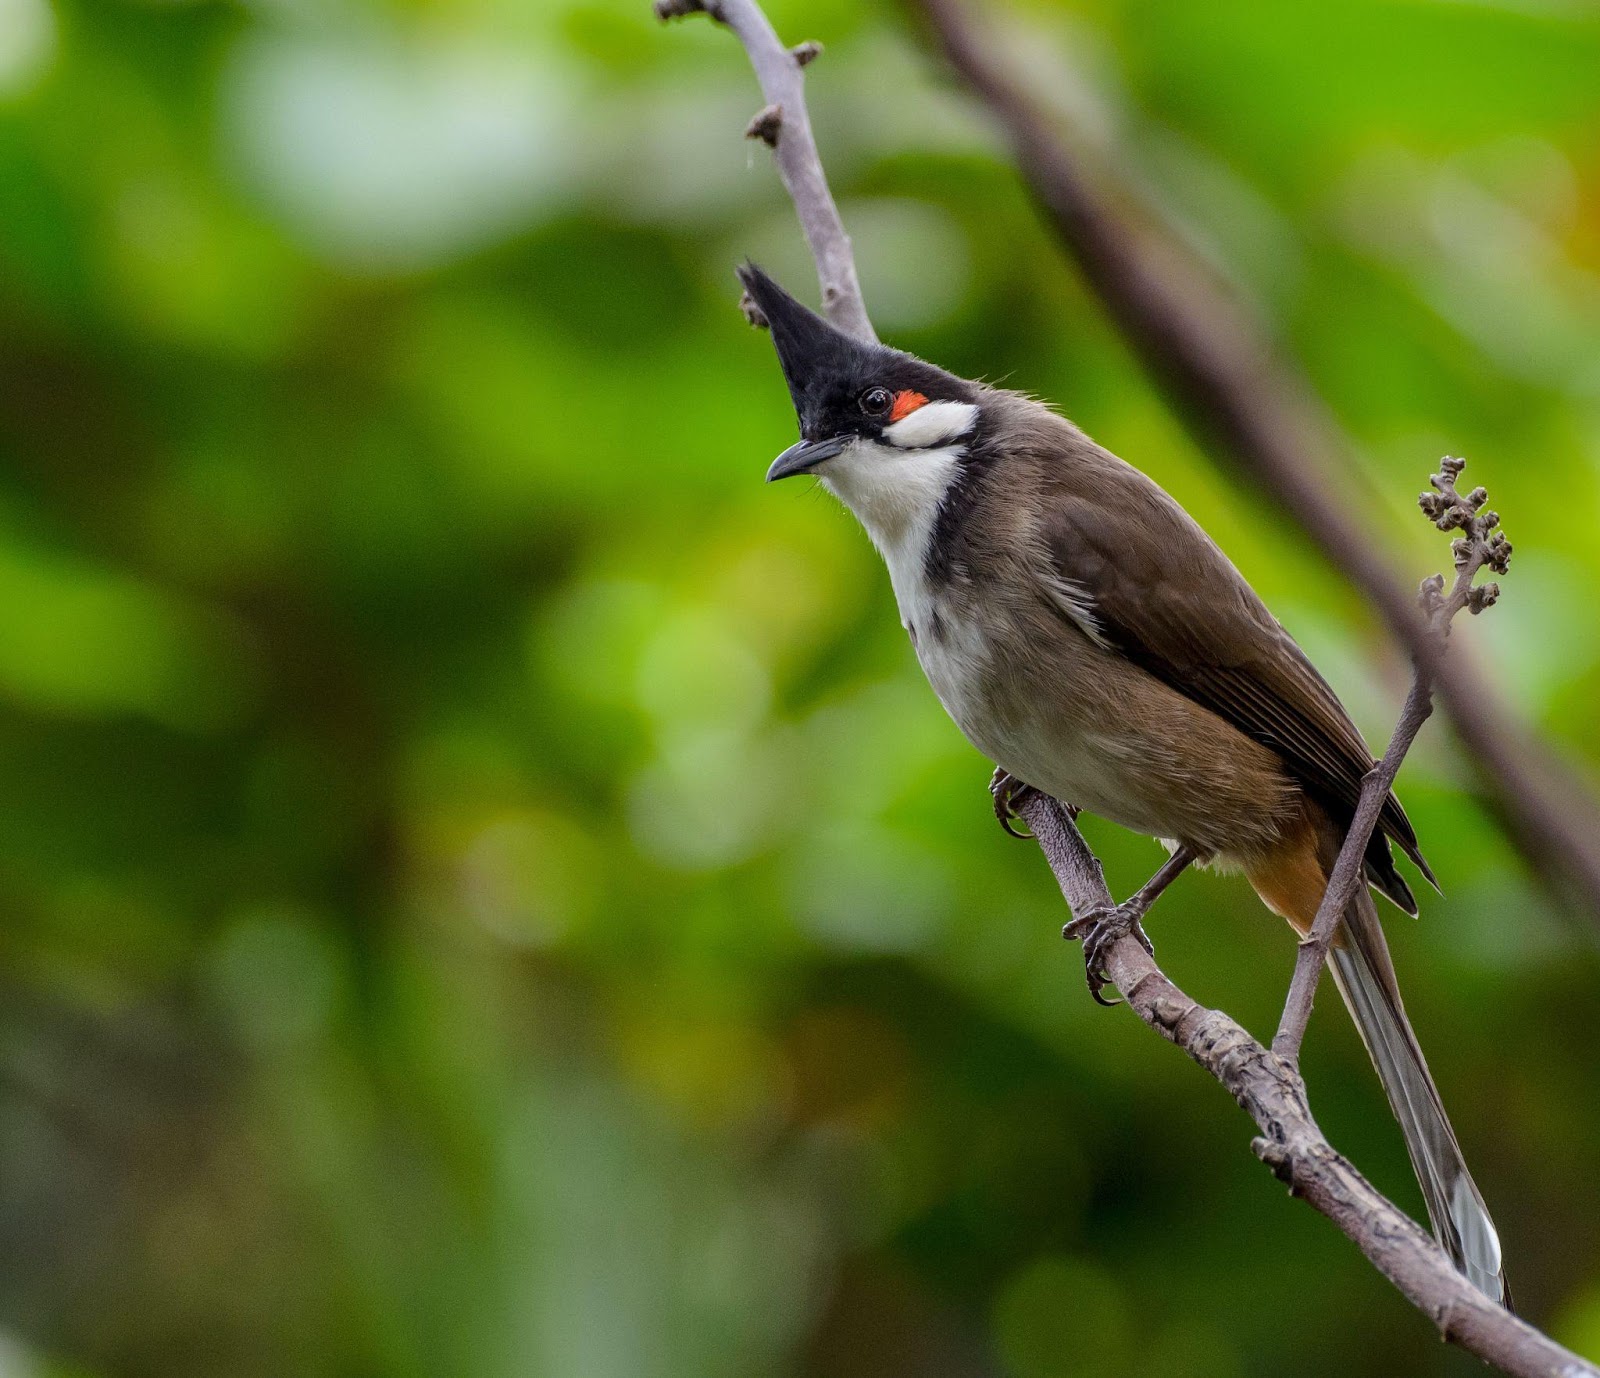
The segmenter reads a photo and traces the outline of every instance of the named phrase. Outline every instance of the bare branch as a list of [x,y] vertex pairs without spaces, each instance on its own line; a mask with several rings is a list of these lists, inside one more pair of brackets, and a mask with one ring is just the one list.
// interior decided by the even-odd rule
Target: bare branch
[[732,30],[744,47],[768,104],[749,125],[747,135],[763,139],[772,148],[781,179],[794,205],[817,268],[824,314],[836,327],[857,338],[874,342],[877,338],[865,308],[850,243],[823,172],[805,104],[802,68],[818,56],[821,45],[806,42],[793,49],[784,46],[756,0],[656,0],[655,12],[662,21],[702,11]]
[[1164,236],[1131,222],[1106,196],[1104,169],[1095,175],[1011,78],[959,0],[915,0],[914,7],[927,19],[948,61],[985,104],[1008,136],[1020,170],[1054,230],[1167,397],[1205,444],[1218,443],[1242,475],[1292,515],[1335,567],[1371,600],[1414,661],[1427,667],[1458,734],[1479,769],[1486,804],[1497,813],[1533,871],[1600,921],[1600,807],[1579,782],[1512,714],[1466,660],[1444,663],[1440,646],[1387,560],[1341,505],[1330,479],[1347,468],[1351,443],[1305,381],[1274,357],[1259,328]]
[[[1341,918],[1364,877],[1365,854],[1380,812],[1412,742],[1432,712],[1432,676],[1428,665],[1419,662],[1402,712],[1384,757],[1365,780],[1355,814],[1310,932],[1302,939],[1282,1020],[1272,1043],[1275,1054],[1297,1060],[1328,949]],[[1435,492],[1420,495],[1419,506],[1441,531],[1460,530],[1465,533],[1451,544],[1457,575],[1449,596],[1444,596],[1444,575],[1434,575],[1422,583],[1418,599],[1435,645],[1442,652],[1453,617],[1465,607],[1477,615],[1499,598],[1497,583],[1473,584],[1478,572],[1486,566],[1504,575],[1513,549],[1499,527],[1498,513],[1482,510],[1488,496],[1482,486],[1463,496],[1457,491],[1456,481],[1466,464],[1461,458],[1444,457],[1440,472],[1429,479]]]
[[[1507,1372],[1527,1378],[1600,1378],[1600,1370],[1516,1317],[1476,1289],[1427,1234],[1376,1189],[1326,1140],[1310,1112],[1305,1087],[1294,1064],[1265,1047],[1226,1014],[1204,1007],[1182,992],[1160,969],[1134,936],[1115,943],[1107,957],[1110,975],[1139,1019],[1181,1048],[1235,1097],[1261,1131],[1251,1148],[1295,1194],[1330,1219],[1401,1292],[1437,1326],[1442,1337]],[[1112,904],[1101,868],[1064,806],[1047,796],[1031,791],[1016,808],[1040,844],[1075,917]]]

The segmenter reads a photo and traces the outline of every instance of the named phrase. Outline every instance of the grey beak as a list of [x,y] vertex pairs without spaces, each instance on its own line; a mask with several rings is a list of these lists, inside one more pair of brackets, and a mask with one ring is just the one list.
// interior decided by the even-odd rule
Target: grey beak
[[766,481],[771,482],[807,472],[815,466],[841,453],[845,447],[846,442],[842,437],[816,441],[803,440],[788,448],[775,459],[767,472]]

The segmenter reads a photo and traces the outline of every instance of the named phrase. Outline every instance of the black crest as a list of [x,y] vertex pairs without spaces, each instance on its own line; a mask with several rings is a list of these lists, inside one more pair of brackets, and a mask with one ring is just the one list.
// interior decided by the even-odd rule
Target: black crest
[[767,322],[804,437],[818,440],[848,432],[869,432],[877,427],[861,410],[860,399],[869,388],[884,387],[892,391],[915,390],[932,400],[976,400],[973,385],[911,355],[880,345],[855,340],[796,299],[756,264],[746,263],[737,270],[742,286]]

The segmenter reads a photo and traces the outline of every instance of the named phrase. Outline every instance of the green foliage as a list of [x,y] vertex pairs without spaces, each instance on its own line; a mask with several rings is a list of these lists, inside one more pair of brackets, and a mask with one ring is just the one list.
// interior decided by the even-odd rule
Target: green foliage
[[[752,253],[809,296],[810,264],[765,152],[738,137],[758,97],[733,41],[701,20],[657,31],[645,0],[284,4],[11,0],[0,3],[0,1234],[0,1369],[21,1374],[546,1375],[558,1378],[739,1378],[761,1374],[1440,1373],[1458,1363],[1341,1239],[1278,1191],[1247,1152],[1249,1125],[1214,1087],[1128,1017],[1092,1008],[1037,850],[1004,839],[988,814],[986,771],[922,684],[867,542],[824,496],[760,483],[794,423],[769,347],[734,311],[733,264]],[[1308,368],[1362,445],[1349,488],[1415,578],[1447,558],[1410,503],[1440,452],[1467,454],[1519,548],[1502,604],[1458,639],[1580,767],[1596,763],[1600,291],[1600,19],[1583,6],[1369,0],[1335,7],[1089,0],[1014,12],[1041,87],[1182,225]],[[1365,609],[1307,553],[1305,540],[1185,440],[1033,216],[986,124],[932,68],[893,7],[778,4],[783,33],[829,45],[810,73],[815,119],[882,333],[951,367],[1045,395],[1172,490],[1224,544],[1381,742],[1406,678]],[[1487,821],[1442,721],[1431,726],[1401,785],[1448,895],[1391,928],[1412,1011],[1504,1237],[1519,1302],[1571,1345],[1600,1352],[1600,1002],[1592,943],[1548,905]],[[1151,927],[1184,987],[1265,1030],[1288,982],[1293,947],[1239,881],[1194,875],[1163,900]],[[1420,1211],[1400,1143],[1360,1049],[1329,997],[1312,1028],[1307,1063],[1320,1120],[1381,1185]],[[1158,859],[1152,843],[1091,826],[1119,893]]]

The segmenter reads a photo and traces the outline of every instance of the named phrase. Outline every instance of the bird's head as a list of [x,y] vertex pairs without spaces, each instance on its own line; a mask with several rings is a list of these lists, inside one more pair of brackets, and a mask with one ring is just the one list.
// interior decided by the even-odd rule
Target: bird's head
[[769,481],[815,471],[851,502],[851,489],[863,483],[892,483],[900,461],[927,455],[946,456],[969,443],[979,422],[979,387],[901,351],[851,338],[799,302],[757,266],[748,263],[739,270],[741,282],[767,322],[797,414],[801,440],[776,458],[766,475]]

